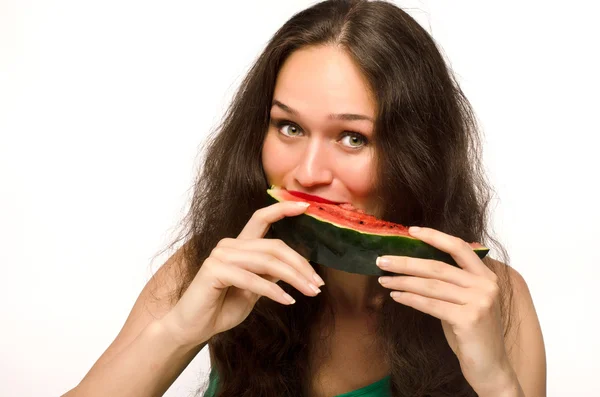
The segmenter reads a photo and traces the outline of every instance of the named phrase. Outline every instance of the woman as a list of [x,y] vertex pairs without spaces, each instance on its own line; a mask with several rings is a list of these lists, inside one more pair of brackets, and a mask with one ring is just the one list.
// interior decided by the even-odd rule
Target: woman
[[[495,242],[486,231],[490,190],[481,171],[479,138],[472,111],[430,36],[402,10],[386,2],[332,0],[318,4],[294,16],[273,37],[244,80],[217,135],[211,140],[182,237],[187,243],[167,261],[142,292],[121,332],[78,386],[66,396],[161,396],[198,352],[209,343],[212,369],[207,396],[541,396],[545,395],[545,357],[541,329],[524,279],[504,261],[477,258],[464,241]],[[439,262],[393,256],[380,257],[377,265],[397,275],[387,280],[335,270],[310,262],[269,234],[269,225],[283,217],[300,215],[306,208],[291,202],[264,207],[266,190],[271,184],[340,202],[346,202],[389,221],[423,227],[412,235],[453,255],[459,268]]]

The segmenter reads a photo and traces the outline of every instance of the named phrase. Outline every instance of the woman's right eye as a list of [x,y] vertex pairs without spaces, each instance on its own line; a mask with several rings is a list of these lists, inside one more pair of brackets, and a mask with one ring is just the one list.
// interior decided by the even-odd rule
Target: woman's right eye
[[[276,123],[276,126],[279,132],[286,136],[293,137],[293,136],[297,136],[301,134],[301,130],[300,127],[295,124],[285,120]],[[283,127],[287,127],[287,131],[285,128]]]

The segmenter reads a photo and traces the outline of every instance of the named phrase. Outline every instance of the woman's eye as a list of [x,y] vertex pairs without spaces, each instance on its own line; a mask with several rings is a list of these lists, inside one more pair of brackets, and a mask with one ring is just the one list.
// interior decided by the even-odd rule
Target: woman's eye
[[[273,123],[279,132],[285,136],[292,137],[301,136],[303,133],[301,128],[296,124],[286,120],[277,121],[273,119]],[[353,132],[344,132],[341,140],[343,145],[350,148],[356,149],[365,146],[368,142],[366,137],[359,133]]]
[[[300,134],[300,128],[294,124],[287,122],[280,122],[276,125],[280,132],[287,136],[296,136]],[[287,126],[287,131],[286,129]]]
[[365,137],[360,134],[356,133],[346,133],[346,134],[342,139],[342,143],[346,146],[353,148],[358,148],[364,146],[367,142]]

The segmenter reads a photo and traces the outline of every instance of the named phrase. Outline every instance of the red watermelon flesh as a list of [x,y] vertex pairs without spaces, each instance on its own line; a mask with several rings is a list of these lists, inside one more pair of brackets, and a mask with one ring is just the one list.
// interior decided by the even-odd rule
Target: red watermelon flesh
[[[399,224],[382,220],[368,214],[349,203],[337,204],[325,199],[316,198],[296,191],[290,191],[280,188],[273,188],[277,193],[278,197],[286,201],[295,201],[306,202],[310,204],[304,214],[308,215],[343,228],[347,228],[361,233],[394,236],[400,236],[414,238],[410,235],[406,226]],[[481,244],[474,242],[469,245],[474,249],[485,247]]]

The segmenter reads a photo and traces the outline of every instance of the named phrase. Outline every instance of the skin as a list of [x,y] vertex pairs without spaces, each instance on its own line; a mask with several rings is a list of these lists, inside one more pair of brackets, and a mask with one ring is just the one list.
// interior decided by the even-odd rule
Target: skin
[[[376,208],[370,197],[374,187],[375,169],[373,138],[373,122],[376,112],[376,103],[366,81],[350,57],[337,47],[323,46],[298,50],[287,59],[279,73],[275,89],[270,126],[264,142],[262,160],[269,183],[339,202],[349,202],[370,213]],[[383,286],[399,294],[391,299],[440,319],[449,345],[457,356],[466,379],[480,396],[543,396],[546,392],[546,365],[542,335],[529,290],[521,276],[511,268],[511,275],[515,288],[515,323],[520,324],[516,331],[504,339],[499,307],[500,294],[496,275],[478,258],[463,240],[432,229],[424,228],[412,235],[451,254],[461,268],[456,268],[441,262],[387,255],[377,262],[382,267],[387,262],[386,270],[403,275],[380,280]],[[327,274],[329,290],[339,311],[359,315],[367,311],[367,276],[347,273],[328,268],[321,268]],[[340,119],[329,115],[342,113],[362,115]],[[509,342],[513,349],[505,348]]]
[[[263,146],[262,161],[269,183],[323,197],[336,202],[348,202],[368,212],[373,207],[370,198],[375,176],[374,159],[374,149],[370,141],[373,137],[373,122],[376,112],[376,104],[361,73],[346,55],[332,47],[304,49],[294,52],[284,64],[279,73],[274,93],[274,104],[271,110],[271,123]],[[330,280],[328,286],[341,312],[357,314],[363,312],[368,304],[366,297],[367,277],[323,268]],[[343,113],[365,116],[372,120],[346,120],[332,119],[329,115]],[[287,121],[286,125],[275,125]]]

